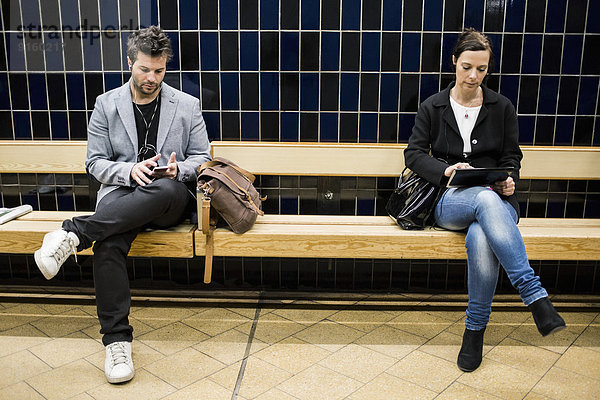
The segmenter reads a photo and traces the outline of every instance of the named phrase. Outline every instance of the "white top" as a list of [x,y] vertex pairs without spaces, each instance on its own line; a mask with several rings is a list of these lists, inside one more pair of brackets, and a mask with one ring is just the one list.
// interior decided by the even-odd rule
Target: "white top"
[[460,134],[463,139],[463,152],[469,154],[471,151],[471,134],[481,108],[481,105],[476,107],[466,107],[461,105],[452,98],[452,96],[449,96],[451,105],[456,119]]

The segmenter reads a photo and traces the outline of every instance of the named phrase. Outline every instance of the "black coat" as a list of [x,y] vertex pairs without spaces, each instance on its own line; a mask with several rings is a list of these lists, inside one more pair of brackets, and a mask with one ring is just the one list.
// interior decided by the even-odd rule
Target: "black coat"
[[[513,178],[516,182],[519,178],[520,162],[523,156],[518,143],[519,132],[517,116],[513,105],[507,98],[483,86],[483,103],[471,135],[471,153],[467,155],[463,153],[463,141],[449,99],[449,91],[456,83],[452,82],[447,88],[425,100],[419,108],[408,145],[404,152],[406,166],[419,175],[438,186],[445,186],[448,178],[443,175],[447,167],[458,162],[467,162],[476,167],[514,167]],[[508,199],[512,206],[519,212],[516,196],[512,194]]]

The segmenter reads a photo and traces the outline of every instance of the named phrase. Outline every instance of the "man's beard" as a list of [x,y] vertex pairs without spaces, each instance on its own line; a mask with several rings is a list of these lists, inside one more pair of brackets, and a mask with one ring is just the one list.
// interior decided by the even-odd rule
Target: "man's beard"
[[154,86],[152,90],[148,91],[144,86],[144,84],[140,85],[135,79],[133,81],[135,90],[142,94],[146,96],[150,96],[154,94],[160,88],[160,84],[156,84],[152,85]]

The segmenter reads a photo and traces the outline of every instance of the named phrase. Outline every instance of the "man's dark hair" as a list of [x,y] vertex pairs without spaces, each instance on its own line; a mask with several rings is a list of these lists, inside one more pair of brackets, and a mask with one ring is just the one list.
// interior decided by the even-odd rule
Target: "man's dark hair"
[[462,52],[467,51],[480,51],[484,50],[488,51],[490,56],[488,66],[488,74],[494,71],[495,62],[490,39],[484,34],[472,28],[466,28],[460,35],[451,54],[455,57],[456,61]]
[[139,52],[155,57],[165,56],[167,63],[171,60],[173,53],[170,40],[161,28],[153,25],[147,28],[139,30],[130,34],[127,43],[127,55],[133,64],[136,60]]

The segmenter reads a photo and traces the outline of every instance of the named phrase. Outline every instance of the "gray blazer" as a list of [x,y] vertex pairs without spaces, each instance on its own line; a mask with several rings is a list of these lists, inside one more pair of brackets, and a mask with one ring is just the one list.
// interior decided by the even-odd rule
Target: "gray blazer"
[[[88,138],[86,168],[88,172],[101,183],[97,198],[97,203],[108,193],[121,186],[135,186],[136,182],[131,179],[131,170],[137,161],[138,147],[138,138],[132,104],[132,100],[129,82],[122,86],[107,92],[97,97],[94,109],[88,127]],[[158,165],[166,165],[171,153],[175,152],[178,165],[178,175],[176,179],[183,182],[195,180],[197,167],[210,159],[210,146],[198,99],[173,88],[163,82],[162,85],[160,117],[157,136],[157,151],[162,155]]]

